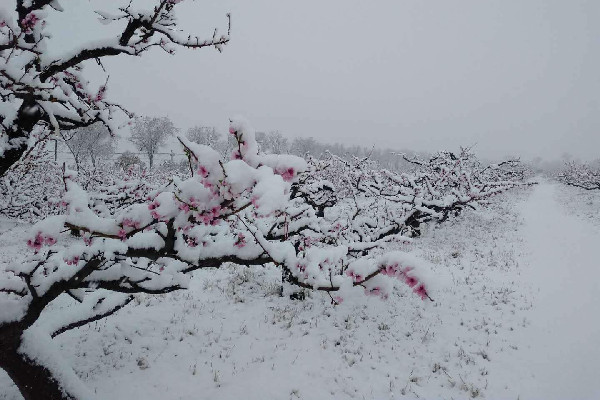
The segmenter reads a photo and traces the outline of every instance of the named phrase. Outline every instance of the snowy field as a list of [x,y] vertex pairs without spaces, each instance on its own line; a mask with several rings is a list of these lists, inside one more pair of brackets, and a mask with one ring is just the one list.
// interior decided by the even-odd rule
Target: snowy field
[[[552,183],[543,182],[531,188],[516,190],[494,198],[487,209],[466,212],[454,221],[429,228],[420,239],[404,247],[431,262],[444,285],[432,294],[435,303],[423,302],[407,291],[398,291],[386,301],[368,297],[352,299],[334,307],[326,294],[313,293],[304,301],[294,301],[278,296],[280,276],[276,269],[233,267],[196,273],[191,289],[163,296],[137,295],[135,302],[112,317],[60,336],[56,340],[62,355],[100,399],[344,399],[451,399],[474,398],[503,399],[600,399],[597,361],[600,357],[600,319],[595,308],[600,301],[598,261],[600,257],[600,196]],[[26,225],[5,221],[1,222],[2,263],[9,263],[23,248]],[[21,399],[7,376],[0,375],[0,400]]]

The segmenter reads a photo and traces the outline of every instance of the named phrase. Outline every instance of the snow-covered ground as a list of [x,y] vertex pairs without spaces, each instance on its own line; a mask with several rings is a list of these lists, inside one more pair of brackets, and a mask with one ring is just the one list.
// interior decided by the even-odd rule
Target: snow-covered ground
[[[590,215],[570,211],[578,201],[587,204],[574,190],[545,182],[535,187],[512,192],[495,198],[487,209],[467,212],[455,220],[432,228],[406,249],[429,260],[444,284],[434,295],[435,303],[425,303],[408,291],[401,290],[385,302],[365,296],[332,307],[328,296],[315,292],[304,302],[278,297],[279,277],[275,269],[234,267],[196,273],[191,290],[163,296],[138,295],[134,304],[107,319],[57,337],[56,342],[66,360],[100,399],[265,399],[395,399],[409,398],[570,399],[599,399],[600,317],[594,306],[600,303],[600,223]],[[27,226],[0,222],[1,264],[14,260]],[[0,374],[0,400],[21,399],[6,376]]]
[[[528,201],[521,208],[525,223],[522,231],[529,254],[523,270],[522,279],[532,282],[536,290],[529,328],[523,331],[518,340],[519,345],[523,350],[519,356],[521,363],[506,359],[507,366],[514,363],[515,370],[521,371],[515,384],[522,399],[600,399],[600,365],[600,314],[598,307],[600,300],[600,226],[595,225],[600,209],[590,210],[589,194],[581,198],[581,189],[561,187],[557,184],[543,184],[538,186]],[[556,201],[564,198],[569,191],[571,195],[567,210],[580,210],[575,217],[566,213],[564,205]],[[596,204],[600,193],[594,193]]]

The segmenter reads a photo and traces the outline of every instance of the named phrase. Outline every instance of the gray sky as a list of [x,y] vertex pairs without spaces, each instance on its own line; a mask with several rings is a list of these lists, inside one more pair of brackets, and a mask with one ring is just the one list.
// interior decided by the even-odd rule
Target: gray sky
[[[559,158],[564,151],[582,159],[600,158],[600,2],[596,0],[468,0],[458,1],[340,0],[266,1],[231,0],[187,1],[178,6],[182,26],[192,32],[211,36],[213,27],[226,28],[225,12],[232,12],[232,40],[221,55],[214,49],[195,51],[180,49],[174,57],[157,50],[140,58],[115,58],[105,63],[110,73],[109,95],[139,114],[168,115],[183,129],[195,124],[215,125],[225,132],[229,116],[245,115],[258,130],[278,130],[289,136],[312,136],[322,141],[430,151],[477,143],[476,152],[485,157],[497,158],[508,154],[529,157]],[[106,37],[109,28],[96,28],[89,34],[93,16],[83,14],[84,6],[76,6],[77,19],[68,26],[57,19],[57,43],[74,43],[88,36]],[[108,1],[78,1],[83,4],[109,11]],[[62,0],[63,7],[70,7],[74,0]]]

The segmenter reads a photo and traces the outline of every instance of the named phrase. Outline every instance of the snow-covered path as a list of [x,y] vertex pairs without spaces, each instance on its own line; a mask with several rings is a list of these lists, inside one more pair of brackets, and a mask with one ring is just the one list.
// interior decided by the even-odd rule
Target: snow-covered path
[[513,360],[514,371],[519,373],[515,388],[521,400],[536,399],[600,399],[600,230],[588,221],[567,215],[562,205],[557,202],[555,192],[557,188],[554,184],[541,182],[522,206],[522,214],[525,223],[520,231],[531,254],[520,278],[531,283],[535,293],[529,328],[523,330],[519,339],[521,350],[519,360]]

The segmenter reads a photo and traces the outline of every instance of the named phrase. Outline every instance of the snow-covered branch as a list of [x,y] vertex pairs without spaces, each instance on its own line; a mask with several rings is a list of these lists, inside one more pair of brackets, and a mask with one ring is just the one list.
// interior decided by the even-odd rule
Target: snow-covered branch
[[578,164],[574,162],[570,162],[565,165],[564,170],[560,172],[558,177],[560,181],[568,185],[588,190],[600,190],[600,168],[595,168],[589,164]]

